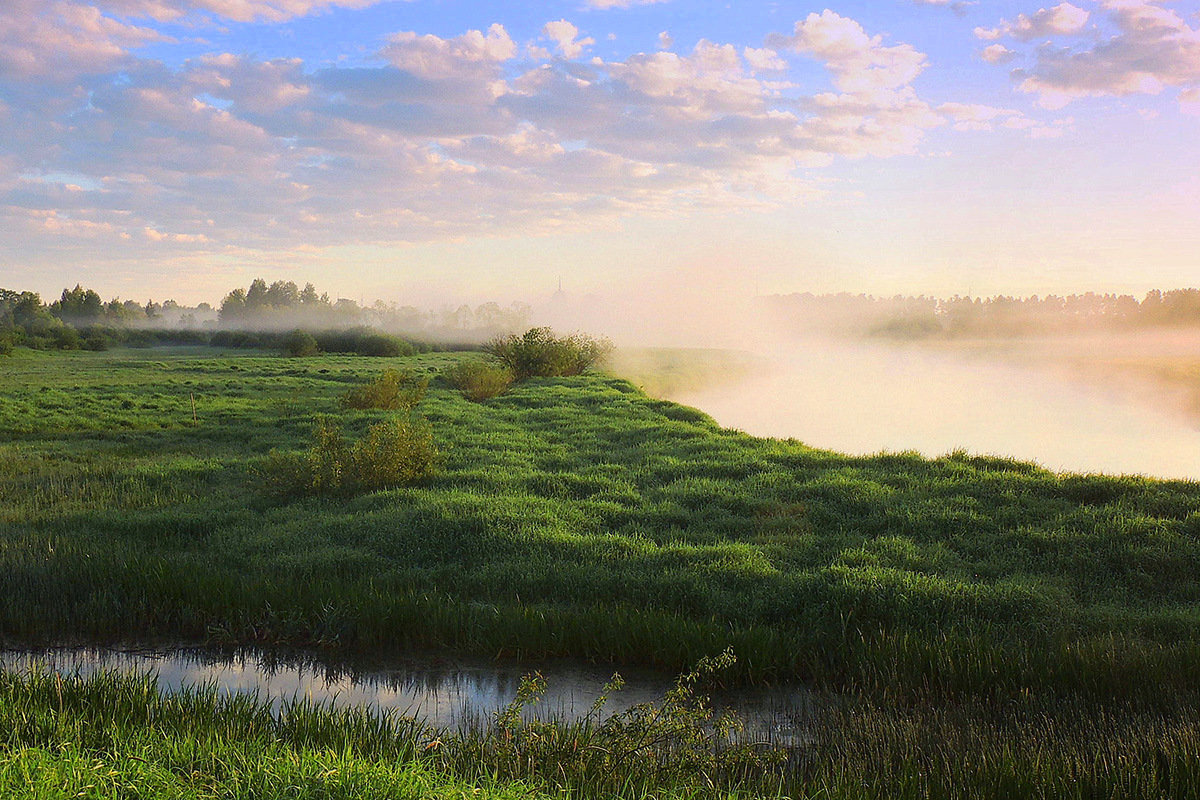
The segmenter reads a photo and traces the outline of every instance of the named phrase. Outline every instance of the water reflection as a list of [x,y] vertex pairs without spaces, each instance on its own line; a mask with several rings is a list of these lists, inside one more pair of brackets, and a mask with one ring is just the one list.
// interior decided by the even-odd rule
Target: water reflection
[[[40,651],[0,651],[0,669],[21,672],[44,670],[85,676],[99,672],[152,673],[161,691],[173,692],[189,686],[207,685],[224,694],[256,694],[277,709],[285,702],[304,699],[340,707],[366,707],[416,717],[437,728],[458,730],[486,722],[515,699],[522,677],[535,668],[477,661],[411,660],[389,666],[323,663],[305,655],[282,657],[253,652],[215,653],[206,650],[132,651],[101,649],[53,649]],[[805,731],[818,703],[814,696],[801,688],[740,690],[712,695],[717,708],[734,710],[746,725],[745,738],[796,747],[806,741]],[[547,679],[547,692],[527,716],[548,720],[576,720],[587,715],[612,674],[612,670],[574,663],[550,663],[535,667]],[[673,683],[659,674],[621,670],[627,684],[605,704],[601,719],[626,710],[636,704],[660,700]]]

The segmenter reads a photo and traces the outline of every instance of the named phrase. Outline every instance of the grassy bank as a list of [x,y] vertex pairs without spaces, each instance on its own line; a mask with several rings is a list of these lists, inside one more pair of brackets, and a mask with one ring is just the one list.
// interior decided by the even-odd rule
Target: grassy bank
[[8,645],[61,641],[124,642],[164,638],[225,644],[302,645],[378,654],[430,648],[496,656],[573,656],[676,670],[732,644],[743,680],[796,679],[901,697],[930,694],[1013,697],[1030,688],[1052,688],[1100,702],[1132,700],[1152,706],[1171,695],[1194,697],[1200,666],[1200,487],[1145,479],[1056,475],[1022,463],[958,455],[932,460],[909,454],[854,458],[720,429],[698,411],[648,398],[625,381],[605,376],[531,380],[486,403],[471,403],[436,379],[418,409],[430,420],[443,459],[437,474],[420,485],[347,498],[275,499],[257,485],[254,473],[271,449],[304,449],[315,413],[340,414],[349,435],[359,435],[389,412],[341,410],[338,397],[391,365],[435,374],[462,356],[432,353],[393,360],[330,356],[298,359],[181,349],[95,353],[18,353],[3,363],[0,409],[0,635]]
[[814,720],[810,739],[792,755],[792,763],[748,773],[706,772],[696,767],[697,757],[711,767],[721,760],[647,741],[645,726],[530,725],[498,719],[459,736],[440,734],[395,715],[293,703],[274,714],[268,704],[245,696],[222,696],[202,687],[174,695],[160,695],[150,677],[103,674],[87,678],[0,675],[0,794],[28,798],[220,798],[224,797],[357,798],[598,798],[783,797],[831,800],[966,800],[976,798],[1193,798],[1200,792],[1200,721],[1185,708],[1151,715],[1126,709],[1110,713],[1049,708],[1028,697],[991,710],[978,704],[902,707],[845,701]]

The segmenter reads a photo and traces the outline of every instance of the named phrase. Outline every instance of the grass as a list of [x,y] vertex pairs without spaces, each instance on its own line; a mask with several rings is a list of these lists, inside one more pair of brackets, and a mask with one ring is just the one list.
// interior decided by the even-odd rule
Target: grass
[[[972,800],[979,797],[1160,800],[1200,794],[1200,720],[1185,707],[1151,715],[1136,710],[1068,711],[1025,697],[993,709],[976,704],[890,706],[831,698],[828,711],[813,720],[811,735],[785,766],[715,781],[684,759],[647,757],[646,735],[662,728],[639,723],[636,714],[607,729],[596,723],[523,723],[506,712],[460,735],[437,732],[390,712],[333,708],[300,701],[287,703],[276,713],[266,701],[247,695],[220,695],[212,687],[193,687],[176,694],[159,693],[151,676],[101,673],[86,678],[36,673],[19,676],[0,673],[0,795],[28,798],[226,798],[230,797],[349,798],[611,798],[782,797],[830,800]],[[645,709],[647,714],[663,712],[666,702]]]
[[[450,740],[398,716],[295,705],[274,716],[267,702],[197,689],[161,696],[147,676],[66,677],[0,674],[0,795],[44,798],[391,797],[687,797],[785,795],[795,798],[1191,798],[1200,791],[1200,488],[1195,483],[1056,474],[1022,463],[957,453],[937,460],[904,453],[855,458],[721,429],[699,411],[648,397],[624,380],[600,374],[526,381],[500,396],[473,403],[438,376],[471,355],[429,354],[381,361],[331,355],[297,359],[203,348],[37,353],[18,348],[5,362],[0,397],[0,644],[200,642],[222,645],[303,646],[379,656],[421,650],[532,658],[566,656],[677,671],[731,646],[739,657],[726,681],[808,680],[827,706],[782,774],[761,767],[706,783],[675,744],[616,765],[609,759],[648,728],[601,732],[593,725],[525,726],[513,718]],[[422,484],[357,495],[278,499],[255,478],[274,451],[295,452],[309,445],[314,415],[334,414],[351,441],[395,417],[394,410],[342,408],[341,397],[391,366],[431,380],[417,411],[429,420],[442,461]]]
[[330,355],[298,360],[197,349],[97,352],[17,353],[4,363],[9,378],[0,389],[0,633],[6,644],[75,641],[105,643],[161,638],[226,644],[303,645],[374,654],[430,649],[525,657],[568,656],[678,670],[731,644],[739,655],[737,681],[809,680],[832,689],[1002,697],[1044,687],[1101,701],[1159,702],[1165,692],[1194,696],[1200,661],[1200,491],[1194,483],[1053,474],[1022,463],[956,454],[932,461],[909,453],[854,458],[720,429],[699,411],[648,398],[625,381],[602,375],[530,380],[489,401],[473,404],[435,376],[422,405],[443,458],[438,474],[420,485],[346,498],[274,499],[253,478],[271,450],[296,451],[307,445],[313,414],[342,413],[346,435],[356,438],[390,416],[384,410],[339,410],[339,397],[388,366],[436,376],[464,355],[428,354],[382,362]]

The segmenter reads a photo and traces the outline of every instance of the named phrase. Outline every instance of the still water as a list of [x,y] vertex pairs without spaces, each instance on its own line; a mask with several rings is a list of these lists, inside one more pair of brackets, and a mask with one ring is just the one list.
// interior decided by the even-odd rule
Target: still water
[[1151,386],[1136,392],[1114,381],[1106,385],[1077,381],[1050,360],[904,347],[825,341],[782,347],[765,354],[754,376],[746,380],[678,394],[669,398],[706,411],[721,424],[756,435],[797,439],[813,447],[853,454],[912,451],[935,457],[957,449],[1036,462],[1055,471],[1145,475],[1165,478],[1200,479],[1200,421],[1182,412]]
[[[587,715],[614,670],[568,662],[524,666],[475,661],[410,659],[388,665],[331,665],[303,656],[282,659],[254,652],[219,654],[200,649],[133,651],[81,648],[34,651],[0,651],[0,669],[11,671],[49,670],[64,674],[88,675],[103,671],[153,674],[161,691],[170,692],[189,686],[210,686],[222,693],[255,694],[277,709],[285,702],[302,699],[340,707],[357,706],[415,717],[439,729],[457,730],[488,722],[514,699],[523,676],[537,669],[545,678],[549,687],[539,703],[525,716],[548,720],[577,720]],[[822,705],[811,692],[798,688],[741,690],[713,694],[714,707],[735,711],[745,725],[744,737],[788,747],[802,746],[814,715]],[[655,673],[621,670],[627,686],[611,695],[600,717],[605,718],[639,703],[659,701],[673,683]]]

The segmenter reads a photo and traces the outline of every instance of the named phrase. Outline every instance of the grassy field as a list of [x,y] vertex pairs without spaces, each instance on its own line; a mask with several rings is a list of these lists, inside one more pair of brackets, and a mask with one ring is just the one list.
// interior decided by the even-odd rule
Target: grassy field
[[[727,681],[803,680],[840,698],[784,787],[794,797],[1192,797],[1200,781],[1200,487],[1191,483],[1053,474],[1022,463],[957,454],[932,461],[909,453],[854,458],[720,429],[698,411],[648,397],[627,381],[603,375],[528,381],[485,403],[470,403],[435,377],[418,410],[430,420],[441,455],[437,473],[419,485],[349,497],[282,499],[264,490],[256,474],[272,451],[306,448],[315,414],[336,414],[352,437],[393,412],[342,410],[338,398],[392,366],[436,375],[462,354],[429,354],[392,359],[331,356],[300,358],[176,348],[95,353],[17,353],[0,364],[0,635],[4,644],[184,642],[325,648],[341,656],[431,650],[534,659],[559,655],[678,671],[731,645],[739,658]],[[0,705],[0,791],[27,783],[38,797],[255,796],[296,785],[295,797],[420,796],[645,795],[646,783],[619,788],[583,773],[565,781],[565,757],[474,771],[465,759],[417,757],[415,731],[314,709],[309,719],[331,739],[298,739],[281,728],[224,736],[261,710],[216,705],[178,729],[136,719],[169,719],[179,702],[127,683],[61,683],[5,677]],[[680,797],[713,789],[664,779]]]
[[[420,409],[431,422],[443,458],[438,474],[420,486],[349,497],[277,501],[258,487],[254,472],[272,448],[303,448],[315,413],[339,413],[340,394],[393,365],[434,372],[463,356],[439,353],[391,360],[328,356],[305,359],[162,350],[48,354],[23,351],[5,362],[0,404],[0,633],[8,643],[177,639],[225,644],[304,645],[374,653],[433,648],[527,657],[572,656],[676,670],[732,644],[745,680],[810,679],[828,684],[1006,692],[1043,684],[1106,696],[1142,693],[1147,672],[1190,691],[1200,658],[1200,491],[1195,484],[1052,474],[1021,463],[956,455],[933,461],[906,454],[853,458],[722,430],[697,411],[647,397],[622,380],[600,375],[530,381],[487,403],[470,403],[435,380]],[[347,432],[360,432],[389,412],[345,411]]]

